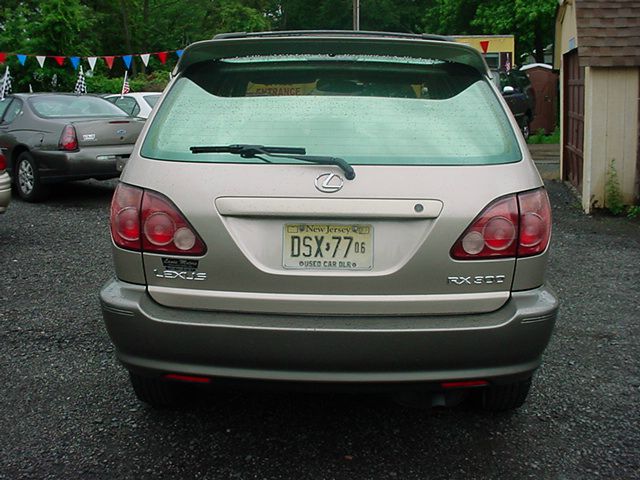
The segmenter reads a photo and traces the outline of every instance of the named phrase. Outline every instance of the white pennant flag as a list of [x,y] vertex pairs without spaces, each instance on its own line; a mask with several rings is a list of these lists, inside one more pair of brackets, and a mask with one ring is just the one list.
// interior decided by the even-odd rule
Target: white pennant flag
[[87,59],[91,70],[95,70],[94,69],[97,59],[97,57],[88,57]]
[[36,58],[41,68],[44,66],[44,61],[45,63],[46,56],[36,56]]
[[147,66],[150,58],[150,54],[141,54],[140,56],[142,60],[143,64],[144,62],[145,67]]

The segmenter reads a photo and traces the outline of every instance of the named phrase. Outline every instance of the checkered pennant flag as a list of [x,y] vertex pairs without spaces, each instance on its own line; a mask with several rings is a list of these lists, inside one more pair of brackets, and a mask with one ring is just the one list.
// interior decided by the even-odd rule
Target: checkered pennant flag
[[85,82],[85,78],[82,66],[80,65],[79,69],[78,78],[75,86],[74,93],[79,95],[86,94],[87,92],[86,84]]
[[5,73],[2,80],[2,85],[0,85],[0,100],[3,100],[5,96],[6,95],[10,94],[12,90],[12,83],[9,68],[7,65]]

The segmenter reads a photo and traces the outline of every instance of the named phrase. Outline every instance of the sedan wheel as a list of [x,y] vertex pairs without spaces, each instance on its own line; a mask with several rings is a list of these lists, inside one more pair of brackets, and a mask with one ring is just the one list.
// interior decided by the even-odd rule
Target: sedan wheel
[[31,202],[35,202],[40,200],[46,195],[46,188],[41,184],[38,170],[36,164],[31,155],[27,152],[23,152],[18,158],[16,165],[15,185],[17,192],[22,199]]

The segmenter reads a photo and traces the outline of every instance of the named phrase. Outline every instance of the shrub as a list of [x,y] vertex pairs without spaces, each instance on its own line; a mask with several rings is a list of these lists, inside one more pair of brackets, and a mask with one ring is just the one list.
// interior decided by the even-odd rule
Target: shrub
[[[129,79],[130,92],[146,92],[155,91],[159,92],[163,90],[169,81],[170,75],[169,71],[156,71],[149,74],[139,74],[134,77]],[[87,77],[86,81],[88,93],[101,94],[109,94],[120,93],[122,88],[123,77],[114,78],[110,78],[100,74],[96,74],[90,77]]]
[[625,205],[624,205],[617,172],[615,165],[615,159],[612,159],[610,163],[606,178],[605,189],[605,206],[609,211],[615,215],[619,215],[625,212]]
[[560,134],[559,127],[556,126],[555,130],[550,135],[546,135],[544,129],[540,129],[534,134],[529,137],[527,143],[532,144],[558,144],[560,140]]

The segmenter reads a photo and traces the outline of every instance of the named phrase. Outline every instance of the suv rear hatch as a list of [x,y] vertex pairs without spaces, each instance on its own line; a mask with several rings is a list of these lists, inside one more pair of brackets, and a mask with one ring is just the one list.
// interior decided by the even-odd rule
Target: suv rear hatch
[[[482,59],[471,49],[438,41],[403,41],[398,53],[408,54],[408,43],[413,43],[413,57],[392,55],[395,40],[385,41],[382,55],[361,55],[362,37],[351,43],[354,51],[345,53],[345,41],[335,53],[336,44],[319,37],[315,42],[274,39],[270,47],[289,46],[281,55],[238,57],[230,54],[232,40],[209,42],[209,50],[196,45],[192,56],[183,57],[184,70],[177,77],[152,120],[142,146],[122,177],[127,185],[142,187],[142,235],[164,234],[159,215],[167,208],[174,220],[165,223],[176,232],[179,223],[196,233],[206,247],[190,255],[172,245],[146,248],[142,258],[150,296],[161,305],[183,308],[293,314],[364,315],[461,314],[496,310],[508,300],[516,263],[515,256],[490,254],[465,260],[453,258],[452,249],[474,220],[492,201],[505,196],[517,203],[514,193],[538,188],[542,183],[530,159],[524,159],[512,124],[482,68]],[[296,159],[261,155],[245,157],[228,153],[191,153],[192,146],[226,146],[234,144],[303,147],[309,155],[339,156],[353,166],[357,177],[349,181],[340,166],[310,164]],[[188,60],[207,50],[211,58],[192,63]],[[516,203],[514,227],[512,242],[517,242],[518,207]],[[221,50],[229,57],[217,58]]]

